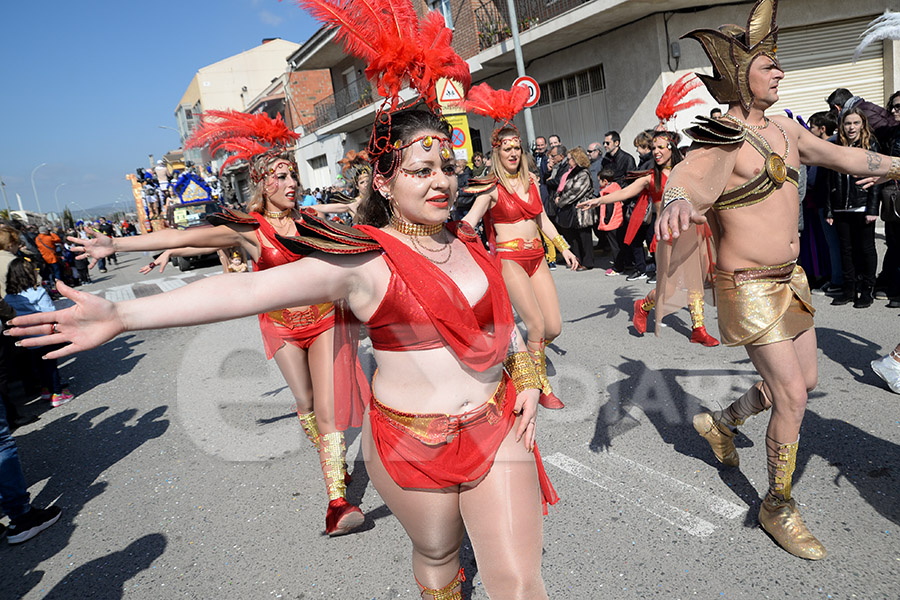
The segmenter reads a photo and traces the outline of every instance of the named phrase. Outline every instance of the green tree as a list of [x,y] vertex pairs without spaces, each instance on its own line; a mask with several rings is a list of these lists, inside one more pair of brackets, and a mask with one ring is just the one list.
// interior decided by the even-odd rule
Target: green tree
[[67,229],[72,228],[74,229],[75,221],[72,214],[67,206],[64,210],[63,216],[63,220],[64,224]]

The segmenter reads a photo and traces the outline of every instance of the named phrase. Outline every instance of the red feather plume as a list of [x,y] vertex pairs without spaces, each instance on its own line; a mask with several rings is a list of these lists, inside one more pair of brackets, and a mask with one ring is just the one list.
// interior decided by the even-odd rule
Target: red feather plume
[[256,114],[248,114],[230,110],[226,111],[211,110],[202,113],[200,125],[194,129],[190,137],[185,143],[185,148],[196,148],[208,146],[211,154],[221,151],[233,154],[222,165],[222,169],[233,162],[240,160],[252,161],[254,157],[274,149],[283,148],[301,136],[290,130],[279,115],[274,120],[264,113]]
[[695,99],[684,102],[680,102],[686,97],[688,93],[702,85],[702,83],[693,72],[686,74],[667,87],[662,96],[656,109],[656,114],[661,123],[665,123],[675,116],[676,113],[688,108],[704,102],[702,99]]
[[336,39],[343,44],[345,51],[369,62],[365,75],[375,83],[378,93],[391,100],[391,111],[398,107],[400,90],[408,86],[412,86],[431,107],[435,105],[435,84],[441,78],[450,78],[460,82],[466,92],[472,83],[467,63],[451,48],[452,32],[445,26],[444,17],[433,11],[420,20],[410,0],[298,0],[299,5],[328,27],[337,30]]
[[503,123],[511,122],[514,117],[524,108],[529,96],[529,91],[521,86],[514,86],[509,90],[502,89],[498,90],[494,89],[486,83],[482,83],[471,88],[464,104],[466,110],[478,114],[491,117],[496,121]]

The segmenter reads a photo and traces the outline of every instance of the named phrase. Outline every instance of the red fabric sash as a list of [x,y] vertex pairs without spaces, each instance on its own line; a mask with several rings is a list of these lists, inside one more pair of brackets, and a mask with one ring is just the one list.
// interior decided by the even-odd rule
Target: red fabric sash
[[455,282],[440,269],[395,237],[374,227],[362,225],[356,227],[368,234],[379,243],[390,260],[397,268],[395,272],[406,285],[415,299],[422,307],[436,329],[446,343],[466,366],[480,372],[501,363],[506,356],[513,325],[512,308],[502,276],[495,260],[486,252],[472,229],[467,224],[451,223],[446,227],[450,232],[464,242],[470,254],[487,277],[493,320],[493,329],[486,332],[481,330],[473,310]]

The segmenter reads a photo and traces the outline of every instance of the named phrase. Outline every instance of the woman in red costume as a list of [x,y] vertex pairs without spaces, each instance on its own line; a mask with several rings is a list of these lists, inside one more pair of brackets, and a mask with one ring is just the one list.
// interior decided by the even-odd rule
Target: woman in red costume
[[[672,168],[683,159],[677,144],[677,134],[666,131],[659,131],[654,134],[651,147],[654,161],[653,170],[628,174],[634,180],[624,188],[598,198],[581,203],[578,208],[586,209],[596,206],[638,198],[627,228],[626,243],[641,243],[645,233],[649,232],[651,251],[655,250],[655,241],[652,237],[655,219],[660,210],[663,191],[668,175]],[[690,341],[708,346],[717,346],[720,342],[707,333],[704,323],[703,298],[699,292],[691,298],[690,309],[692,324],[692,333]],[[636,300],[634,306],[633,324],[638,333],[642,334],[646,332],[648,315],[655,305],[656,293],[655,287],[644,298]],[[645,223],[645,216],[648,210],[652,211],[649,223]]]
[[471,111],[489,116],[506,123],[492,133],[492,161],[488,179],[473,182],[467,190],[479,193],[464,220],[474,227],[483,218],[491,247],[495,250],[502,267],[503,278],[513,305],[526,328],[528,350],[537,366],[542,385],[540,404],[546,408],[559,409],[565,407],[553,392],[546,371],[545,347],[562,332],[558,295],[550,270],[546,263],[539,230],[543,231],[562,254],[569,267],[574,270],[579,266],[577,259],[544,211],[539,192],[537,177],[529,172],[523,155],[521,138],[517,129],[508,122],[522,108],[527,97],[517,85],[510,91],[492,89],[484,83],[469,91],[465,108]]
[[[69,343],[50,356],[63,356],[101,344],[124,331],[191,325],[269,312],[280,306],[314,305],[345,298],[353,315],[367,324],[378,369],[373,381],[373,396],[363,427],[363,447],[368,475],[393,514],[401,521],[413,544],[413,571],[426,599],[461,598],[460,548],[465,531],[472,543],[482,580],[491,599],[547,598],[541,575],[542,535],[542,501],[553,503],[557,498],[542,468],[534,440],[540,381],[515,327],[509,299],[496,261],[485,252],[473,230],[463,222],[444,227],[457,191],[448,125],[428,110],[397,113],[375,133],[389,142],[376,161],[374,188],[359,217],[370,225],[352,229],[304,216],[297,239],[279,237],[276,241],[303,253],[305,245],[328,247],[333,255],[320,254],[252,274],[228,274],[196,282],[170,292],[115,304],[60,284],[61,291],[76,303],[72,309],[14,320],[13,336],[42,334],[21,344]],[[185,305],[198,307],[193,311],[176,310]]]
[[[249,160],[252,192],[248,215],[228,211],[211,219],[216,227],[181,230],[172,229],[141,236],[111,238],[96,234],[93,239],[69,238],[72,242],[83,246],[84,253],[95,261],[114,252],[147,251],[176,248],[174,254],[201,254],[224,248],[240,247],[254,262],[259,271],[298,260],[301,256],[292,252],[278,242],[277,235],[292,236],[297,233],[294,219],[301,218],[294,199],[299,186],[296,164],[284,145],[298,137],[279,119],[273,120],[264,114],[250,115],[228,111],[211,111],[204,115],[203,124],[193,135],[187,145],[200,146],[211,144],[211,152],[222,150],[235,153],[222,165],[241,159]],[[334,400],[334,304],[326,302],[310,305],[297,305],[261,313],[258,317],[267,359],[274,358],[294,397],[300,425],[318,452],[329,499],[326,515],[326,533],[333,536],[347,533],[364,522],[363,512],[346,500],[346,482],[345,445],[343,431],[349,424],[345,419],[336,420]],[[364,381],[362,371],[353,367],[358,377]],[[165,264],[168,254],[160,259]]]

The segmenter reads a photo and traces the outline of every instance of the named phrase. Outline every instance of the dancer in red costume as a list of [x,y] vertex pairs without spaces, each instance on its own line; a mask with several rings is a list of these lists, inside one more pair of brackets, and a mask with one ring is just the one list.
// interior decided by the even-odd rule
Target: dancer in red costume
[[[486,253],[473,229],[462,222],[445,227],[457,191],[449,125],[430,111],[380,112],[369,150],[374,162],[373,189],[357,215],[366,225],[351,229],[303,214],[296,237],[276,239],[293,253],[328,250],[285,265],[250,274],[229,274],[199,281],[167,293],[116,304],[60,285],[76,306],[41,318],[15,320],[12,335],[42,335],[23,341],[23,345],[68,344],[50,355],[62,356],[101,344],[126,330],[192,325],[270,311],[285,305],[312,305],[344,298],[353,316],[368,323],[378,370],[373,382],[374,395],[364,424],[362,445],[372,483],[413,541],[413,571],[424,599],[461,600],[462,573],[458,555],[465,532],[471,540],[485,589],[493,599],[547,599],[541,573],[542,545],[542,504],[558,500],[540,462],[535,436],[540,379],[514,324],[510,301],[495,259]],[[353,5],[327,5],[330,22],[359,24],[360,12],[388,46],[427,47],[429,60],[442,60],[425,80],[409,77],[424,72],[421,53],[391,68],[400,75],[385,91],[395,101],[403,82],[412,80],[420,95],[434,90],[435,77],[452,76],[468,87],[457,67],[466,65],[449,47],[450,37],[440,14],[431,13],[421,25],[410,5],[394,2],[373,15]],[[189,313],[175,308],[187,305],[198,307]]]
[[[651,171],[628,174],[634,181],[623,189],[611,193],[579,204],[579,208],[586,209],[596,206],[638,198],[637,202],[629,222],[625,239],[627,245],[646,228],[652,235],[654,222],[660,210],[663,191],[668,175],[672,168],[683,159],[678,146],[677,134],[666,131],[659,131],[654,134],[652,141],[652,154],[655,164]],[[708,346],[717,346],[720,342],[707,333],[704,323],[704,315],[702,290],[697,290],[693,295],[689,306],[692,323],[692,333],[690,341]],[[633,324],[638,333],[642,334],[646,332],[648,315],[655,305],[656,299],[656,291],[654,287],[646,296],[634,302]],[[647,210],[653,211],[649,224],[644,224],[644,216]],[[655,250],[655,239],[651,239],[651,251]]]
[[[210,144],[213,153],[221,149],[233,153],[223,166],[240,159],[249,161],[252,190],[249,215],[228,211],[211,219],[215,227],[180,230],[171,229],[140,236],[111,238],[97,234],[92,239],[68,238],[95,261],[116,252],[143,251],[177,248],[173,254],[200,254],[224,248],[240,247],[254,262],[259,271],[298,260],[301,256],[290,251],[277,241],[277,235],[289,236],[297,234],[294,219],[299,218],[295,198],[299,184],[296,165],[284,146],[298,137],[279,118],[273,120],[264,114],[250,115],[228,111],[211,111],[203,116],[203,125],[195,131],[187,145],[200,146]],[[345,445],[343,431],[350,423],[345,419],[336,420],[334,402],[334,304],[327,302],[306,306],[294,306],[258,314],[267,359],[274,358],[294,397],[301,426],[319,454],[329,500],[326,516],[326,533],[333,536],[347,533],[364,522],[363,512],[346,500],[346,482]],[[351,365],[358,378],[365,383],[361,369]],[[346,379],[346,374],[339,374],[339,381]],[[167,254],[159,259],[165,265]]]
[[492,133],[492,162],[488,177],[472,182],[467,190],[478,194],[464,221],[474,226],[483,218],[491,247],[500,259],[504,281],[515,309],[526,328],[528,349],[538,369],[542,385],[540,404],[548,409],[562,409],[564,405],[554,393],[546,373],[545,347],[561,333],[561,319],[557,290],[546,262],[539,232],[543,231],[562,254],[570,268],[575,269],[579,266],[576,258],[543,209],[536,176],[529,173],[522,151],[522,142],[518,131],[510,121],[523,108],[528,95],[525,89],[515,85],[512,90],[494,90],[484,83],[470,90],[465,105],[467,110],[491,117],[503,124]]

